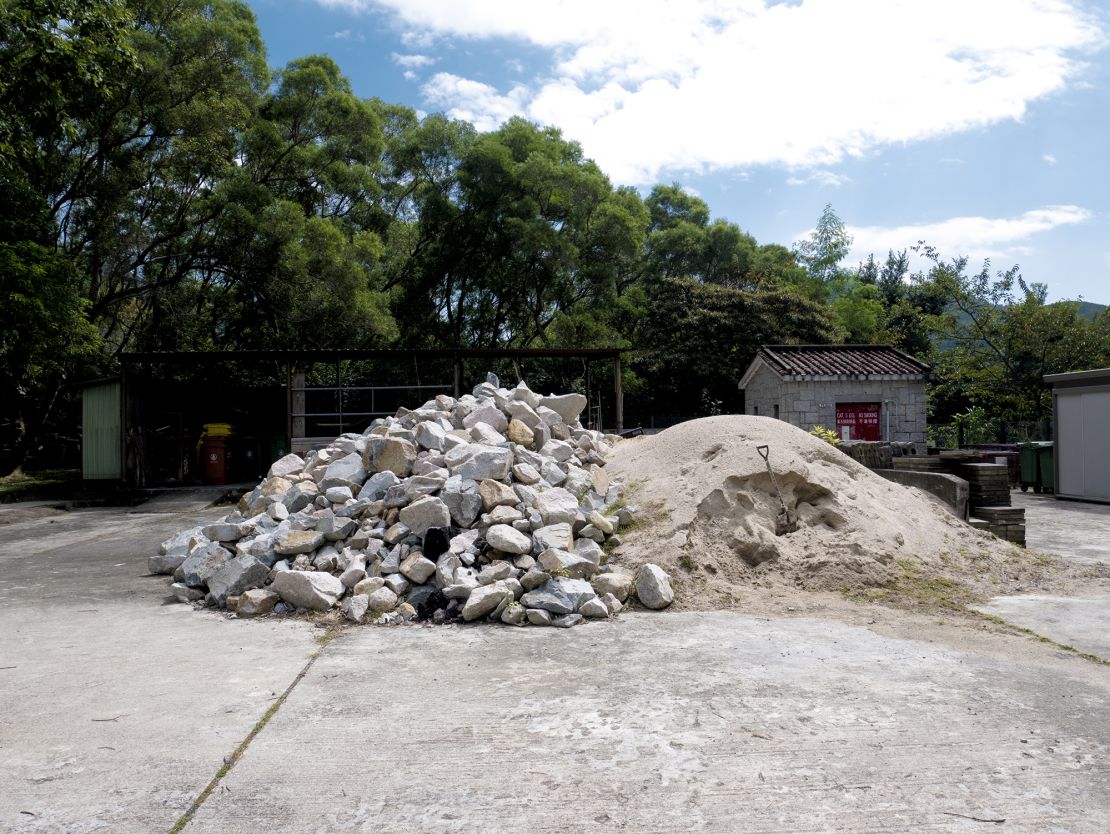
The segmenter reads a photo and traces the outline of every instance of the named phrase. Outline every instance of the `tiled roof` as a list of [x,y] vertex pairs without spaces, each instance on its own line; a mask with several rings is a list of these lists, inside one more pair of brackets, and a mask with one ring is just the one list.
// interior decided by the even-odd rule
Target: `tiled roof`
[[765,345],[760,348],[758,355],[774,370],[783,376],[826,376],[925,375],[930,371],[930,367],[909,355],[889,346],[877,345]]

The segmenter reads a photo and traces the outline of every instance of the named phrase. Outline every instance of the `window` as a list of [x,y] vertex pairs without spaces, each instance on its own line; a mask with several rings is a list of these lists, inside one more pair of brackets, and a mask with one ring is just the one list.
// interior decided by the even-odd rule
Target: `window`
[[758,416],[759,412],[759,410],[758,405],[754,405],[752,414]]
[[779,417],[779,406],[780,405],[776,404],[773,407],[773,417],[776,419],[780,418]]

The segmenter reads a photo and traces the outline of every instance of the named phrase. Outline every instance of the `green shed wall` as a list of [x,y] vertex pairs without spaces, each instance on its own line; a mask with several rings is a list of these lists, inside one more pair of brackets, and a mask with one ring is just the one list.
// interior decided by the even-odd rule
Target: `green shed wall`
[[121,408],[121,384],[118,380],[91,385],[84,388],[82,398],[83,429],[82,434],[82,475],[85,480],[122,479],[121,447],[122,443]]

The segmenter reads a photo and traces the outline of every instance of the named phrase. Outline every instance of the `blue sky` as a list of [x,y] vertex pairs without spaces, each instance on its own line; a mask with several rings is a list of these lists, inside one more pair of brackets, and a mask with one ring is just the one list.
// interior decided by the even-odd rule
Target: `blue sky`
[[762,242],[791,243],[807,234],[826,203],[831,203],[856,239],[850,262],[926,240],[947,256],[969,255],[977,267],[985,256],[999,269],[1019,263],[1027,280],[1048,283],[1050,297],[1110,303],[1110,14],[1104,4],[1083,0],[580,0],[247,0],[256,12],[274,67],[305,54],[327,53],[337,60],[359,95],[406,104],[422,112],[445,112],[489,130],[513,114],[561,127],[616,182],[648,190],[653,183],[677,181],[707,200],[714,215],[734,221]]

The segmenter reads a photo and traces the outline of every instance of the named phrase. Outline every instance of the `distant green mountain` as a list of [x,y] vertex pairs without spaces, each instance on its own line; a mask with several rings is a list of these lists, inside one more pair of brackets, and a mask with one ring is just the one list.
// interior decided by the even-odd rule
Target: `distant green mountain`
[[1081,316],[1090,320],[1094,319],[1100,314],[1107,309],[1107,305],[1100,304],[1084,301],[1079,301],[1078,312]]

